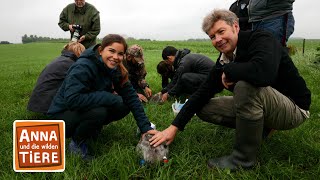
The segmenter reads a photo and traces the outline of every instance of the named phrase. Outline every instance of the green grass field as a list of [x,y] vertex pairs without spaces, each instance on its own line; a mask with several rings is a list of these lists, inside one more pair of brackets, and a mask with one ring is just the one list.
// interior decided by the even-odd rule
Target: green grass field
[[[0,130],[1,134],[0,139],[1,144],[0,153],[0,179],[317,179],[320,175],[320,110],[319,105],[320,83],[320,64],[315,62],[316,55],[320,53],[317,49],[320,45],[320,40],[306,40],[306,52],[302,55],[302,40],[293,40],[288,43],[297,47],[298,52],[292,56],[294,62],[305,79],[309,88],[312,92],[311,118],[306,122],[296,129],[285,131],[278,131],[269,139],[263,143],[260,149],[257,166],[251,170],[232,173],[228,171],[212,170],[207,169],[206,163],[207,159],[229,154],[232,150],[234,130],[203,122],[195,116],[189,123],[184,131],[178,133],[174,141],[170,146],[169,164],[158,164],[151,167],[147,166],[139,167],[139,158],[135,152],[135,147],[139,140],[136,134],[136,126],[134,118],[131,114],[122,120],[104,127],[102,134],[97,141],[92,143],[96,158],[90,163],[83,162],[80,157],[71,155],[66,150],[66,167],[64,173],[17,173],[13,171],[12,149],[12,128],[14,120],[31,119],[40,119],[44,117],[26,110],[29,97],[39,74],[46,64],[59,55],[64,43],[42,43],[22,44],[0,45]],[[130,41],[129,44],[139,43],[144,49],[147,70],[148,72],[147,79],[154,93],[161,91],[161,80],[155,68],[161,57],[161,51],[167,45],[172,45],[178,48],[189,48],[193,52],[204,54],[215,60],[218,54],[209,41],[204,42],[164,41]],[[151,122],[155,123],[158,130],[162,130],[169,126],[174,117],[171,108],[172,100],[162,105],[146,104],[146,112]]]

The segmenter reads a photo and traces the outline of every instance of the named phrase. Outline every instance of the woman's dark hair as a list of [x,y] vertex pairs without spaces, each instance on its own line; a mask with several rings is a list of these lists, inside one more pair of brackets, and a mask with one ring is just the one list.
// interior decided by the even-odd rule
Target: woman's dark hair
[[173,72],[171,65],[166,62],[167,61],[162,60],[162,62],[161,60],[157,66],[157,71],[161,76],[169,78],[169,76],[170,78]]
[[162,56],[163,60],[167,60],[168,59],[167,56],[175,56],[177,51],[178,51],[175,47],[171,46],[168,46],[164,48],[162,52]]
[[[101,43],[101,49],[103,49],[107,46],[109,46],[113,44],[114,43],[119,43],[123,45],[124,47],[124,52],[126,52],[128,46],[124,38],[121,36],[117,34],[107,34],[103,39]],[[122,77],[121,84],[122,85],[126,82],[128,81],[128,72],[126,68],[125,67],[122,62],[119,65],[119,66],[121,73]]]
[[124,38],[121,36],[117,34],[110,34],[106,35],[103,39],[101,43],[101,48],[104,49],[105,47],[110,45],[114,43],[119,43],[123,45],[124,47],[124,52],[126,52],[128,46]]

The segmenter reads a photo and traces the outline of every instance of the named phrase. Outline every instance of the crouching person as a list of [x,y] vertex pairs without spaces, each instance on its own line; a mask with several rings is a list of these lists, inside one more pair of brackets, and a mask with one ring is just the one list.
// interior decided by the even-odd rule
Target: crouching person
[[[207,79],[197,91],[192,95],[168,128],[152,137],[150,141],[155,147],[166,140],[169,145],[173,140],[178,130],[182,131],[195,112],[203,120],[208,122],[233,128],[235,128],[235,141],[232,153],[229,155],[208,160],[208,166],[211,168],[226,168],[234,171],[240,168],[251,168],[255,165],[259,148],[263,137],[263,131],[268,132],[267,129],[286,130],[295,128],[302,124],[309,116],[309,108],[311,101],[311,93],[307,87],[304,79],[300,76],[298,71],[287,52],[277,40],[270,33],[262,31],[239,31],[238,17],[235,14],[227,10],[215,10],[206,16],[203,22],[203,29],[211,39],[213,46],[221,53],[214,68],[212,70]],[[224,88],[233,91],[233,96],[212,97],[217,93],[221,92]]]
[[131,111],[135,118],[136,122],[142,133],[150,132],[155,133],[158,131],[153,130],[149,121],[144,112],[143,106],[140,102],[136,92],[128,80],[128,73],[122,63],[127,47],[126,41],[122,36],[114,34],[109,34],[103,38],[102,43],[85,50],[76,63],[71,66],[65,79],[55,97],[48,111],[48,115],[53,118],[64,120],[66,125],[66,137],[72,139],[68,149],[72,152],[79,153],[83,159],[91,159],[92,157],[88,151],[87,140],[99,134],[103,126],[115,121],[123,118]]
[[83,45],[77,42],[71,42],[66,44],[63,49],[60,56],[55,59],[46,66],[38,77],[37,82],[34,88],[28,103],[27,108],[30,111],[46,114],[53,99],[55,95],[62,83],[66,75],[68,70],[73,63],[77,60],[80,55],[85,49]]
[[[179,50],[172,46],[168,46],[163,49],[162,53],[162,57],[164,61],[161,61],[157,66],[157,71],[162,77],[162,85],[163,89],[161,91],[162,102],[168,101],[167,100],[169,96],[180,98],[182,96],[188,96],[195,92],[206,78],[214,65],[214,62],[208,57],[201,54],[191,53],[192,52],[188,49]],[[169,78],[172,79],[169,84]]]
[[145,60],[142,47],[137,44],[134,44],[127,49],[125,58],[124,59],[123,63],[126,68],[128,71],[129,75],[129,79],[134,88],[137,92],[138,95],[141,102],[148,102],[148,100],[151,96],[152,95],[152,91],[149,86],[149,85],[146,80],[147,70],[146,72],[145,64]]

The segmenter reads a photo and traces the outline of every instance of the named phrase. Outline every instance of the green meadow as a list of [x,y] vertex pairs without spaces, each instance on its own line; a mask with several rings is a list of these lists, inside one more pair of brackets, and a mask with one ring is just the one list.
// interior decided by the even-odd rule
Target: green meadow
[[[227,170],[208,169],[206,163],[207,159],[229,154],[232,150],[235,130],[203,122],[196,116],[190,121],[183,132],[179,132],[170,147],[169,164],[156,164],[152,166],[140,166],[138,156],[135,151],[135,147],[139,140],[136,133],[137,127],[132,114],[121,120],[110,124],[104,127],[102,133],[96,141],[90,142],[96,158],[90,163],[84,161],[78,156],[70,154],[66,149],[66,164],[65,171],[60,173],[16,173],[13,169],[13,120],[40,119],[46,119],[46,117],[26,110],[27,103],[38,76],[47,63],[60,55],[64,43],[37,43],[0,45],[0,144],[0,179],[143,179],[317,179],[320,175],[320,61],[320,40],[307,40],[304,55],[302,51],[302,40],[290,40],[289,44],[296,47],[297,52],[291,57],[306,81],[312,93],[311,116],[306,122],[296,129],[284,131],[276,131],[272,137],[262,143],[258,157],[258,164],[251,170],[243,170],[233,173]],[[166,45],[171,45],[177,48],[188,48],[194,53],[199,53],[209,56],[214,62],[219,54],[212,46],[210,41],[197,42],[189,41],[129,41],[128,45],[139,43],[144,49],[144,54],[148,73],[147,80],[154,94],[161,90],[161,79],[156,70],[156,66],[161,59],[161,51]],[[174,118],[171,105],[175,100],[171,100],[162,105],[153,104],[149,103],[145,105],[146,114],[159,130],[163,130],[169,126]],[[66,140],[67,147],[70,140]],[[221,94],[230,94],[228,91]]]

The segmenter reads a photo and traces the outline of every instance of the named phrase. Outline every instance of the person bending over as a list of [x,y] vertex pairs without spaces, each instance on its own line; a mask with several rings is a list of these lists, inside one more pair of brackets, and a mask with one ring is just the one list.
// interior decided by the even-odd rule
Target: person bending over
[[51,62],[43,69],[38,78],[35,86],[33,90],[28,103],[27,108],[30,111],[46,114],[48,110],[53,98],[61,85],[66,75],[68,70],[73,63],[77,60],[80,55],[85,49],[83,45],[77,42],[71,42],[66,44],[61,52],[61,55],[55,59]]
[[208,57],[200,54],[191,53],[191,51],[187,49],[179,50],[172,46],[168,46],[162,50],[162,57],[165,62],[161,61],[158,65],[157,70],[162,77],[162,85],[165,85],[168,81],[168,77],[173,76],[172,80],[161,90],[162,103],[168,99],[169,95],[172,96],[179,97],[183,95],[190,95],[197,90],[196,89],[200,87],[201,83],[205,80],[213,66],[214,66],[214,62]]

